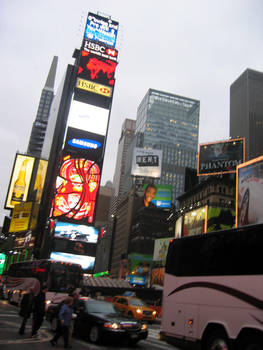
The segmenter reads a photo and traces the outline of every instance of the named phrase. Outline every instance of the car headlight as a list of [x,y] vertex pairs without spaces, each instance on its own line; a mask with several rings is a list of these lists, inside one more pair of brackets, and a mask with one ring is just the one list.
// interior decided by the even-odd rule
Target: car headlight
[[136,309],[136,312],[140,314],[142,313],[142,310],[140,309]]
[[152,315],[156,316],[154,315],[156,315],[156,311],[154,310],[152,313]]
[[45,303],[47,305],[49,305],[51,302],[51,300],[46,300]]
[[119,324],[114,322],[115,323],[108,322],[104,324],[104,327],[107,328],[116,329],[120,329],[120,325]]
[[147,325],[146,324],[142,324],[141,326],[141,330],[147,330]]

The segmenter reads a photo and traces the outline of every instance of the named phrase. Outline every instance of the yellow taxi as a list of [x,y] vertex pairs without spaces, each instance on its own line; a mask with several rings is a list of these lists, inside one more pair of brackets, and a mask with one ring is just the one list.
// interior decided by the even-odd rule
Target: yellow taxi
[[156,317],[156,311],[149,307],[140,299],[136,297],[122,296],[115,296],[113,299],[113,303],[118,310],[122,312],[126,315],[132,317],[136,319],[147,321],[154,321]]

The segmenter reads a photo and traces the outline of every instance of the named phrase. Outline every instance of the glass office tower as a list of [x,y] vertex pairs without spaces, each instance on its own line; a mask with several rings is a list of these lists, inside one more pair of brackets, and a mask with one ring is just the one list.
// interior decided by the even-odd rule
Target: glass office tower
[[139,143],[137,147],[160,149],[163,151],[162,170],[161,178],[153,180],[157,184],[168,184],[173,186],[173,201],[176,205],[176,197],[180,195],[184,192],[185,173],[185,167],[197,168],[198,137],[199,129],[199,123],[200,101],[152,89],[149,89],[139,106],[137,111],[136,130],[142,137],[138,139]]

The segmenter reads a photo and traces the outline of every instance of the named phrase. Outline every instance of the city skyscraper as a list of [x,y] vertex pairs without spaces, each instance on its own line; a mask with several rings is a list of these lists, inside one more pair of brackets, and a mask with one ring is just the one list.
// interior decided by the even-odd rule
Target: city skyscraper
[[161,184],[172,185],[173,189],[173,202],[176,203],[176,197],[180,195],[184,192],[185,173],[185,167],[196,168],[197,166],[198,136],[199,130],[199,123],[200,101],[152,89],[149,89],[139,106],[137,111],[136,130],[136,134],[142,135],[138,140],[138,147],[157,149],[163,150],[162,167],[161,178],[153,180],[155,184]]
[[236,81],[234,81],[230,87],[230,138],[245,137],[245,157],[246,161],[257,157],[263,155],[263,137],[262,139],[263,129],[263,73],[250,69],[246,69],[239,77]]
[[54,85],[56,73],[58,58],[57,56],[54,56],[52,62],[46,82],[41,94],[40,100],[35,121],[33,123],[27,151],[27,153],[36,157],[40,157],[41,155],[42,148],[44,141],[49,116],[50,108],[53,100],[54,94]]

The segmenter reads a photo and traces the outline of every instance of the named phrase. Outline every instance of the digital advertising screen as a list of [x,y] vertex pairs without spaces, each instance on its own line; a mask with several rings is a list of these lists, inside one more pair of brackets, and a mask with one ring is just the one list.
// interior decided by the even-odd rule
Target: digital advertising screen
[[242,226],[250,224],[254,224],[263,222],[263,213],[262,209],[263,205],[263,156],[262,156],[242,164],[237,167],[237,179],[236,183],[237,187],[236,192],[236,226]]
[[154,149],[150,150],[141,148],[135,148],[134,151],[133,155],[131,175],[136,176],[142,176],[156,178],[160,178],[161,174],[162,156],[162,150],[158,150]]
[[61,261],[71,263],[81,264],[83,270],[92,270],[94,266],[95,258],[96,257],[91,257],[89,256],[72,254],[68,253],[58,252],[51,252],[50,259],[53,260]]
[[101,43],[86,39],[84,39],[83,44],[83,49],[86,51],[104,58],[117,62],[118,52],[115,48],[111,47],[108,46],[102,43]]
[[109,110],[105,108],[98,107],[90,104],[77,101],[73,100],[71,104],[69,113],[68,122],[68,127],[79,129],[93,133],[105,136],[107,131],[107,127],[109,118]]
[[245,145],[244,138],[238,138],[240,139],[235,139],[223,141],[212,143],[200,144],[199,147],[198,162],[197,175],[215,175],[225,173],[235,173],[237,166],[244,162],[245,158]]
[[65,142],[64,147],[64,152],[68,152],[72,154],[76,154],[80,157],[82,156],[91,160],[99,162],[103,157],[104,146],[105,138],[104,136],[99,135],[70,127],[67,130]]
[[66,222],[60,222],[58,221],[55,225],[54,237],[58,238],[62,238],[74,241],[82,241],[86,243],[97,243],[98,237],[98,229],[92,226],[74,224]]
[[52,250],[54,251],[80,255],[91,256],[93,257],[96,256],[96,244],[94,243],[88,243],[83,241],[78,241],[61,238],[54,238],[52,244]]
[[52,206],[52,218],[55,219],[64,218],[68,219],[72,222],[82,221],[82,223],[93,223],[96,200],[100,182],[101,171],[99,165],[94,162],[94,161],[82,158],[73,158],[69,155],[63,158],[62,162],[56,182],[56,192]]
[[111,20],[111,18],[109,18],[99,15],[100,14],[89,13],[87,19],[85,31],[84,36],[84,38],[104,43],[109,46],[114,47],[115,47],[117,38],[119,22]]
[[184,217],[183,236],[190,236],[205,233],[206,231],[207,211],[207,206],[201,208],[195,209],[186,213]]
[[[156,189],[156,193],[154,197],[151,202],[158,208],[169,208],[171,207],[172,197],[172,185],[163,185],[155,184]],[[148,184],[144,185],[144,190],[145,192],[148,185],[147,185]]]
[[10,181],[5,204],[5,209],[13,209],[15,205],[27,200],[29,188],[35,160],[36,158],[20,154],[16,154],[16,156]]
[[81,53],[77,77],[91,82],[101,84],[105,86],[113,87],[115,83],[114,74],[115,76],[115,71],[117,66],[117,62],[96,55],[82,49]]
[[235,226],[235,211],[230,208],[209,206],[208,208],[207,215],[207,232],[209,232],[231,228]]

